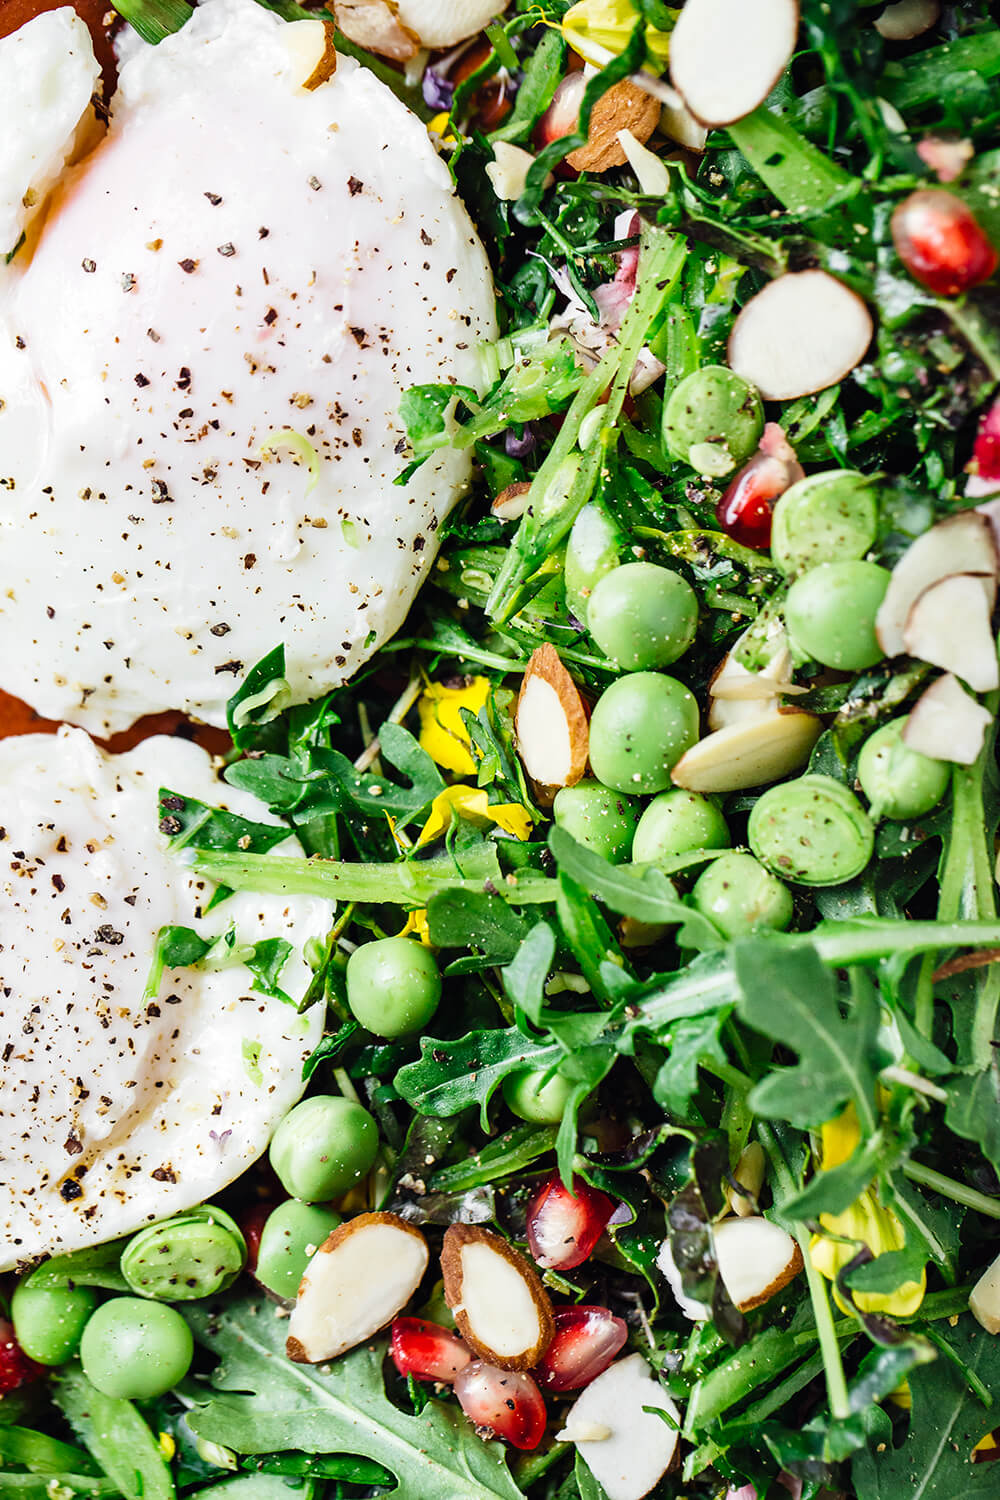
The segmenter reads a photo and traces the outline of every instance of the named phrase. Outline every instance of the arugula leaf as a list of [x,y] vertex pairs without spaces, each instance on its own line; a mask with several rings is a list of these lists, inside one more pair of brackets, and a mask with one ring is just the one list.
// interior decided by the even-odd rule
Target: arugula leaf
[[24,1466],[33,1473],[54,1475],[70,1472],[77,1475],[96,1474],[96,1467],[87,1453],[39,1431],[16,1425],[0,1426],[0,1461]]
[[394,1078],[395,1088],[404,1100],[422,1113],[437,1116],[449,1116],[478,1103],[482,1128],[489,1131],[488,1106],[493,1095],[506,1076],[523,1068],[546,1069],[561,1061],[565,1054],[556,1043],[543,1044],[530,1041],[516,1028],[505,1030],[479,1030],[453,1042],[421,1038],[421,1059],[402,1067]]
[[872,1060],[878,1024],[877,1004],[867,991],[860,991],[850,1018],[841,1017],[836,983],[814,949],[806,947],[783,951],[762,938],[736,943],[733,954],[735,975],[740,988],[739,1013],[748,1026],[799,1052],[799,1066],[774,1070],[755,1087],[750,1096],[751,1107],[764,1116],[784,1118],[801,1129],[830,1120],[844,1104],[853,1099],[865,1134],[874,1132],[876,1118],[874,1104],[875,1076]]
[[392,1500],[517,1500],[522,1497],[506,1466],[500,1444],[483,1442],[458,1409],[430,1399],[419,1418],[403,1413],[386,1398],[383,1380],[384,1341],[371,1341],[326,1366],[294,1365],[283,1356],[287,1325],[267,1302],[256,1298],[232,1298],[208,1305],[187,1304],[183,1310],[198,1341],[219,1358],[206,1403],[188,1417],[193,1433],[245,1453],[262,1453],[293,1447],[308,1453],[347,1452],[380,1463],[397,1477]]
[[118,12],[132,27],[145,42],[155,45],[181,29],[190,17],[192,8],[183,0],[124,0]]
[[540,921],[522,941],[515,953],[503,969],[502,978],[505,991],[515,1007],[536,1025],[542,1025],[542,1014],[545,1002],[545,984],[554,960],[556,943],[554,932],[548,923]]
[[106,1396],[91,1384],[77,1363],[62,1368],[55,1377],[52,1388],[53,1397],[74,1431],[127,1500],[175,1500],[175,1488],[170,1472],[152,1432],[134,1404],[128,1400]]
[[552,1150],[556,1140],[556,1128],[552,1126],[541,1127],[527,1123],[514,1127],[488,1144],[472,1156],[434,1172],[428,1183],[429,1190],[443,1192],[461,1192],[473,1187],[490,1184],[500,1178],[522,1170],[539,1157]]
[[[883,1442],[869,1445],[854,1456],[851,1473],[858,1500],[899,1500],[903,1494],[915,1500],[969,1500],[996,1495],[997,1477],[991,1464],[972,1465],[971,1450],[996,1424],[996,1414],[981,1403],[949,1359],[941,1359],[913,1370],[908,1378],[912,1397],[912,1412],[905,1440],[898,1447]],[[938,1325],[942,1340],[982,1381],[988,1389],[1000,1395],[1000,1340],[981,1329],[967,1313],[954,1329]]]
[[[516,955],[532,930],[531,922],[511,909],[509,905],[482,892],[445,890],[432,897],[427,907],[430,940],[434,947],[441,949],[457,948],[474,950],[482,959],[474,964],[476,968],[506,964]],[[469,958],[462,958],[448,972],[470,972]]]
[[289,1004],[295,1004],[293,1000],[278,984],[279,975],[293,949],[291,943],[281,938],[271,938],[259,941],[254,946],[253,952],[244,959],[245,966],[254,977],[253,989]]
[[698,1069],[702,1059],[709,1058],[726,1065],[728,1060],[719,1035],[729,1015],[729,1008],[722,1008],[708,1015],[680,1020],[671,1028],[668,1053],[655,1078],[652,1089],[654,1097],[668,1115],[682,1121],[691,1119],[691,1104],[698,1087]]
[[168,836],[170,852],[177,853],[193,843],[197,848],[222,851],[238,849],[255,853],[266,852],[290,836],[286,825],[258,823],[166,789],[159,789],[159,830]]
[[359,772],[347,757],[337,750],[318,749],[314,752],[313,763],[329,777],[345,802],[367,814],[377,816],[392,815],[403,828],[427,811],[434,799],[446,785],[435,763],[411,733],[402,726],[389,721],[382,725],[379,734],[382,757],[403,774],[411,784],[403,787],[386,776]]

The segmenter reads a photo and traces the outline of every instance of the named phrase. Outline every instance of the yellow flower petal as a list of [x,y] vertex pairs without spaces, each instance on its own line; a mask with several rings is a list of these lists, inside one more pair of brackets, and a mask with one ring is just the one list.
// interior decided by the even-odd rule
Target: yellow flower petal
[[397,936],[402,937],[414,936],[424,945],[430,947],[429,927],[427,909],[422,907],[410,911],[407,915],[406,923]]
[[453,688],[438,684],[430,684],[421,696],[418,705],[420,724],[419,742],[428,754],[440,765],[459,774],[469,775],[475,773],[475,766],[468,749],[470,740],[460,715],[460,709],[465,708],[476,716],[487,702],[491,684],[486,677],[474,677],[460,687]]
[[496,825],[520,839],[527,839],[533,825],[530,815],[520,804],[489,804],[486,790],[459,784],[447,788],[434,799],[429,815],[417,842],[418,849],[444,835],[456,816],[464,819],[484,828]]
[[[814,1268],[834,1283],[838,1275],[855,1256],[859,1245],[866,1247],[876,1256],[905,1247],[905,1230],[893,1210],[880,1204],[871,1190],[866,1190],[842,1214],[820,1214],[820,1223],[827,1233],[813,1236],[810,1246],[810,1258]],[[921,1305],[926,1289],[926,1273],[922,1272],[920,1282],[906,1281],[889,1293],[854,1293],[855,1304],[863,1312],[881,1312],[900,1317],[913,1315]],[[834,1287],[834,1298],[843,1311],[850,1311]]]
[[829,1170],[848,1160],[860,1143],[861,1135],[860,1128],[854,1103],[850,1102],[839,1116],[824,1124],[821,1129],[821,1164],[823,1170]]
[[[581,0],[567,11],[562,20],[562,30],[567,43],[586,60],[603,65],[607,61],[606,52],[620,54],[628,44],[639,14],[637,8],[628,0]],[[669,35],[649,24],[646,29],[647,52],[659,62],[665,64],[669,50]]]
[[908,1411],[912,1409],[912,1396],[908,1382],[905,1379],[898,1388],[889,1393],[888,1399],[901,1409]]
[[174,1438],[168,1433],[164,1431],[160,1431],[157,1436],[157,1444],[164,1457],[168,1462],[172,1460],[176,1452],[176,1444]]

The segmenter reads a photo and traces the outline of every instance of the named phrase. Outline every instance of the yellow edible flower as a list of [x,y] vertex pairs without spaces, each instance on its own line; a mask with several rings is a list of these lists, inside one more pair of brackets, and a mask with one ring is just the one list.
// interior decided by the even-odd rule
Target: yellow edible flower
[[[880,1204],[873,1189],[866,1189],[842,1214],[820,1214],[820,1224],[827,1233],[814,1235],[810,1245],[810,1257],[813,1267],[834,1283],[834,1299],[845,1313],[850,1310],[836,1289],[836,1277],[857,1253],[859,1246],[866,1246],[874,1256],[903,1249],[906,1242],[905,1229],[892,1209]],[[853,1102],[839,1116],[823,1125],[821,1132],[821,1170],[830,1170],[848,1160],[860,1142],[861,1134]],[[890,1293],[854,1293],[854,1302],[861,1311],[904,1317],[913,1315],[920,1308],[926,1289],[926,1272],[922,1272],[919,1282],[906,1281]]]
[[415,937],[425,946],[430,947],[429,926],[427,908],[417,908],[408,913],[405,925],[396,936],[401,937]]
[[172,1460],[176,1452],[176,1444],[174,1438],[168,1433],[164,1431],[160,1431],[157,1436],[157,1444],[164,1457],[168,1462]]
[[[628,44],[639,14],[630,0],[581,0],[567,11],[562,20],[561,27],[565,40],[571,48],[588,61],[602,65],[608,61],[607,53],[620,54]],[[669,35],[649,24],[646,29],[647,52],[660,64],[666,64],[669,51]]]
[[475,773],[475,766],[468,749],[470,739],[459,713],[463,707],[476,716],[487,702],[490,690],[489,679],[477,675],[456,688],[436,683],[428,684],[418,703],[420,726],[419,743],[436,763],[458,774],[468,775]]
[[418,848],[442,836],[450,827],[454,817],[458,816],[481,827],[498,826],[504,831],[521,840],[528,839],[533,825],[531,817],[524,807],[516,803],[500,803],[490,804],[485,790],[464,785],[455,785],[444,790],[434,799],[429,816],[417,840]]

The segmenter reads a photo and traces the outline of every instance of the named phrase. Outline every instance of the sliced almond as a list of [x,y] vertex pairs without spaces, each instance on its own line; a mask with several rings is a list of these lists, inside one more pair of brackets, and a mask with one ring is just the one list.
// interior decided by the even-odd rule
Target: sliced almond
[[844,378],[863,358],[874,334],[872,319],[863,299],[834,277],[819,269],[779,275],[745,305],[735,321],[729,340],[728,355],[730,367],[756,387],[765,400],[793,399],[826,389]]
[[375,1212],[360,1215],[342,1224],[323,1242],[305,1270],[290,1319],[286,1350],[289,1359],[302,1363],[314,1363],[335,1357],[356,1346],[388,1324],[413,1296],[426,1270],[430,1252],[420,1231],[395,1214]]
[[432,49],[446,48],[473,36],[505,10],[505,0],[394,0],[394,7],[402,23],[417,35],[422,47]]
[[803,1258],[797,1242],[781,1227],[762,1217],[748,1216],[724,1220],[713,1227],[714,1246],[720,1276],[732,1301],[741,1312],[751,1311],[766,1302],[791,1281],[803,1269]]
[[[677,1452],[681,1416],[679,1409],[654,1376],[643,1355],[636,1353],[614,1363],[587,1386],[566,1414],[565,1431],[569,1439],[580,1444],[579,1454],[609,1500],[640,1500],[654,1488],[673,1463]],[[657,1408],[667,1415],[669,1422],[648,1409]],[[598,1439],[595,1431],[607,1428],[607,1435]]]
[[337,55],[335,40],[336,30],[333,22],[312,19],[296,22],[284,29],[281,35],[290,54],[300,69],[303,80],[302,87],[307,91],[314,91],[336,73]]
[[711,1317],[711,1310],[708,1305],[688,1296],[684,1291],[681,1275],[673,1256],[669,1238],[662,1242],[656,1258],[657,1267],[667,1282],[678,1308],[685,1317],[694,1322],[705,1322]]
[[670,77],[691,113],[706,126],[724,126],[742,118],[764,101],[786,68],[796,45],[799,17],[797,0],[769,0],[765,3],[753,3],[749,0],[686,0],[670,37]]
[[969,1299],[969,1310],[984,1329],[991,1334],[1000,1334],[1000,1254],[976,1282]]
[[569,153],[566,163],[575,170],[598,173],[626,164],[626,153],[618,137],[618,131],[628,130],[639,143],[644,145],[658,124],[661,106],[658,100],[626,79],[614,85],[597,101],[592,110],[586,144]]
[[398,62],[407,62],[421,50],[421,41],[415,32],[404,24],[399,17],[397,5],[391,0],[333,0],[337,25],[348,40],[370,51]]
[[979,574],[993,579],[994,595],[989,604],[992,611],[998,573],[998,550],[989,516],[977,510],[965,510],[940,522],[915,540],[894,565],[887,591],[876,616],[875,629],[877,640],[888,657],[897,656],[905,650],[904,632],[910,611],[919,596],[933,585],[952,574]]
[[727,1200],[732,1211],[741,1218],[752,1216],[763,1185],[766,1167],[766,1154],[759,1142],[753,1140],[744,1148],[732,1173],[733,1183],[727,1183],[725,1188]]
[[[493,146],[494,160],[486,165],[485,172],[492,185],[497,198],[503,201],[514,201],[522,195],[526,188],[528,173],[536,158],[531,153],[519,146],[505,142],[495,142]],[[546,181],[549,186],[553,180],[552,175],[548,174]]]
[[510,484],[499,492],[492,502],[491,509],[493,516],[505,522],[518,519],[523,515],[527,507],[531,485],[529,481],[521,481]]
[[502,1236],[474,1225],[452,1224],[445,1233],[441,1257],[445,1299],[453,1313],[458,1330],[480,1358],[503,1369],[529,1370],[537,1364],[554,1336],[554,1321],[550,1301],[535,1270]]
[[814,715],[792,708],[774,708],[767,714],[714,731],[686,752],[672,769],[672,780],[676,785],[703,793],[726,792],[766,785],[794,773],[806,765],[811,751],[823,728],[822,721]]
[[889,4],[874,21],[874,28],[886,41],[907,41],[918,37],[936,23],[941,13],[940,0],[897,0],[897,3]]
[[909,715],[902,734],[903,742],[912,749],[932,758],[957,764],[972,765],[982,749],[987,729],[992,722],[992,715],[967,692],[950,672],[938,679],[922,695]]
[[996,591],[996,579],[974,574],[953,574],[926,589],[911,606],[904,631],[904,648],[915,658],[952,672],[977,692],[990,691],[1000,686],[996,641],[991,624],[992,604]]
[[648,196],[663,197],[670,192],[670,175],[668,166],[662,158],[637,140],[630,130],[621,128],[618,132],[618,138],[629,164],[637,179],[640,191]]
[[525,771],[534,784],[540,801],[548,806],[559,788],[574,785],[583,777],[587,765],[589,745],[589,718],[587,706],[579,690],[553,647],[547,644],[535,650],[529,660],[520,689],[515,716],[515,728],[518,753]]
[[676,106],[664,105],[661,110],[659,130],[670,140],[690,151],[701,153],[705,149],[708,131],[707,127],[697,120],[687,107],[682,104]]

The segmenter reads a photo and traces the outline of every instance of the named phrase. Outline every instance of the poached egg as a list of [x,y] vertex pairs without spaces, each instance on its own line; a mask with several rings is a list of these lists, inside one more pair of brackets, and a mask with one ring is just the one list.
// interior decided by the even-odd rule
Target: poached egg
[[[66,9],[40,17],[0,43],[0,77],[6,76],[14,47],[25,56],[16,110],[4,144],[0,205],[11,202],[28,235],[0,279],[0,684],[44,714],[107,736],[146,714],[172,707],[218,725],[237,678],[281,641],[293,696],[312,697],[346,680],[399,625],[434,555],[436,530],[468,480],[469,457],[445,450],[397,486],[407,456],[397,408],[406,387],[431,382],[479,383],[478,342],[496,335],[492,282],[483,249],[422,124],[372,74],[343,56],[319,86],[327,37],[321,21],[284,22],[253,0],[205,0],[180,31],[153,48],[130,36],[104,140],[62,172],[47,208],[41,206],[52,176],[78,149],[81,96],[97,75],[85,30]],[[54,77],[74,80],[59,109],[46,103]]]
[[[234,926],[237,947],[280,936],[293,946],[280,974],[280,986],[296,1002],[304,995],[312,973],[302,953],[310,939],[326,939],[333,909],[325,900],[236,894],[202,917],[211,889],[170,853],[156,823],[158,790],[163,786],[260,821],[272,821],[253,798],[219,783],[206,752],[180,738],[154,737],[124,756],[106,756],[81,730],[64,728],[56,735],[32,735],[0,741],[0,973],[5,1035],[0,1046],[0,1270],[116,1237],[206,1200],[246,1169],[264,1150],[275,1127],[302,1092],[302,1065],[322,1035],[322,1005],[299,1014],[294,1005],[255,991],[251,972],[241,962],[165,971],[154,999],[143,997],[159,929],[165,925],[193,926],[203,938],[221,935]],[[292,839],[279,848],[296,853]]]

